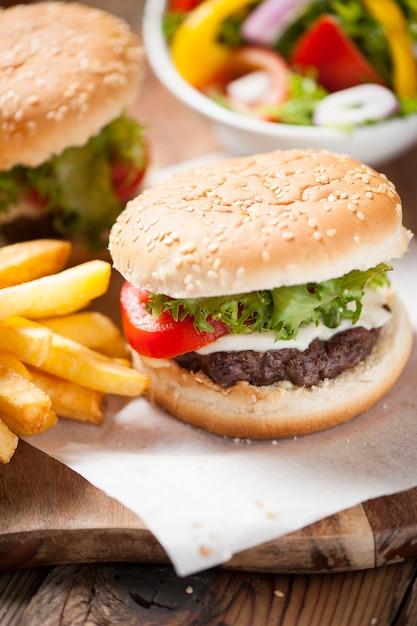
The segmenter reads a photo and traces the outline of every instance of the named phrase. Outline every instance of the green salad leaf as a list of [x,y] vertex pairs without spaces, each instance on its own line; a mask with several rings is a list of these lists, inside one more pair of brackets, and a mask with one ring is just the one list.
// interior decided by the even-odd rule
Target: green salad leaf
[[336,329],[343,319],[350,319],[354,325],[360,316],[365,287],[377,288],[389,284],[387,272],[393,268],[382,262],[377,266],[365,271],[354,270],[341,277],[318,283],[310,283],[228,296],[188,299],[174,299],[161,294],[150,294],[148,310],[156,317],[163,312],[169,312],[175,320],[183,320],[188,316],[193,317],[195,329],[199,332],[214,332],[210,320],[220,320],[226,325],[230,333],[274,332],[277,340],[287,340],[296,338],[300,325],[313,323],[317,326],[320,322],[328,327]]
[[265,105],[259,108],[273,121],[290,124],[301,125],[312,125],[313,114],[318,101],[322,99],[328,94],[327,90],[317,83],[313,77],[303,76],[292,72],[290,75],[290,95],[285,101],[277,105]]
[[43,205],[46,212],[52,212],[55,231],[63,236],[78,236],[92,249],[103,245],[103,235],[111,226],[122,208],[112,183],[112,163],[117,160],[122,163],[133,163],[136,170],[145,168],[147,158],[143,127],[123,114],[104,128],[99,134],[91,138],[84,146],[68,148],[45,163],[33,168],[21,166],[16,166],[8,171],[0,171],[0,212],[7,213],[9,207],[17,203],[20,198],[36,196]]

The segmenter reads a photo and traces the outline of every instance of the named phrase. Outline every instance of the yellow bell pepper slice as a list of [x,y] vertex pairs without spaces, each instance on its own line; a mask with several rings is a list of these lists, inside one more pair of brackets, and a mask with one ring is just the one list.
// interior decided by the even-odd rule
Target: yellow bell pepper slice
[[188,83],[197,88],[201,88],[210,83],[226,62],[231,50],[228,47],[217,42],[218,32],[223,21],[235,12],[254,2],[254,0],[205,0],[188,14],[175,33],[171,45],[171,50],[174,63],[179,72]]
[[384,28],[393,63],[393,88],[396,94],[401,97],[407,97],[417,94],[417,69],[415,60],[412,49],[412,41],[407,28],[407,24],[404,16],[397,2],[393,0],[364,0],[364,4],[372,15]]

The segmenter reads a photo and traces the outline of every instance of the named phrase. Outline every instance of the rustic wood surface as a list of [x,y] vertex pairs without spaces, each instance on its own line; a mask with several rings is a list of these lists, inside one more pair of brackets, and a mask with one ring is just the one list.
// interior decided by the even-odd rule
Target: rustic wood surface
[[[12,464],[0,468],[0,568],[4,570],[0,577],[0,626],[141,624],[192,625],[369,626],[415,626],[417,622],[417,563],[415,559],[417,547],[417,489],[386,498],[379,498],[329,518],[280,540],[258,547],[256,554],[240,553],[224,568],[215,569],[185,578],[176,577],[162,549],[137,517],[66,468],[26,444],[20,444]],[[148,71],[134,113],[149,126],[154,167],[164,167],[218,149],[205,122],[169,96]],[[383,168],[396,184],[404,202],[406,224],[417,233],[416,180],[417,147]],[[90,0],[87,4],[95,4],[126,17],[135,28],[139,27],[142,2],[138,0]],[[287,570],[290,561],[292,573]]]
[[[35,449],[25,442],[21,442],[10,464],[0,468],[0,498],[6,515],[0,516],[0,570],[58,564],[117,561],[164,564],[170,562],[164,550],[138,517],[65,466]],[[327,518],[291,534],[236,554],[224,567],[228,569],[267,573],[319,573],[358,570],[417,558],[417,488],[388,497],[377,498]]]

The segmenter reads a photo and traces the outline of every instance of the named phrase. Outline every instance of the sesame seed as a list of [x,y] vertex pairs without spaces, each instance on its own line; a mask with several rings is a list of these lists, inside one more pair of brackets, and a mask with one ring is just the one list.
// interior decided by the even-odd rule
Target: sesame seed
[[282,234],[282,238],[285,240],[290,240],[294,239],[294,234],[290,231],[284,231]]
[[195,251],[196,249],[196,245],[190,242],[190,243],[183,245],[179,250],[181,254],[189,254]]
[[26,100],[27,104],[31,105],[35,105],[39,103],[40,101],[40,97],[37,95],[31,95],[26,98]]
[[315,231],[313,234],[314,239],[319,240],[323,237],[322,236],[320,232],[319,231]]
[[335,236],[337,231],[335,230],[337,229],[331,228],[333,229],[328,229],[326,232],[327,236],[331,237]]
[[267,263],[270,259],[270,255],[269,251],[265,250],[263,250],[261,254],[262,260],[266,261]]
[[364,214],[362,212],[358,211],[356,214],[359,220],[360,219],[362,222],[364,219]]

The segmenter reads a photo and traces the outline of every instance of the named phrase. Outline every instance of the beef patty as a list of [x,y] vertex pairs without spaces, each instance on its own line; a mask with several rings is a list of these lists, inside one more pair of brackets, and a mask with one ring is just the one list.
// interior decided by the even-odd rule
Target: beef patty
[[367,330],[362,327],[356,327],[336,334],[328,341],[317,339],[313,340],[307,349],[303,351],[293,348],[257,352],[251,350],[220,352],[203,355],[193,352],[186,353],[175,358],[178,365],[193,372],[202,371],[213,381],[223,387],[230,387],[238,381],[245,381],[253,385],[262,386],[287,380],[298,386],[310,387],[327,378],[333,378],[362,361],[369,355],[378,338],[380,329]]

